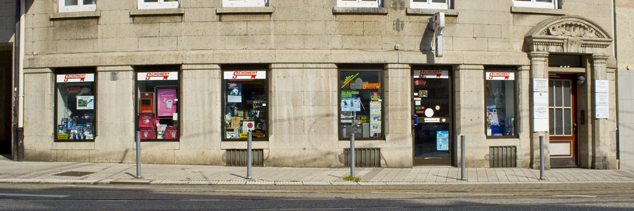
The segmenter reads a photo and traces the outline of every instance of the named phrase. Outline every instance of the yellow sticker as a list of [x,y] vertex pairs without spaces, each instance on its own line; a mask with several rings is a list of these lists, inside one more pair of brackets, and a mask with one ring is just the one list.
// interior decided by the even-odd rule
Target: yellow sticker
[[57,137],[58,140],[67,140],[69,138],[68,134],[58,134]]
[[248,137],[248,134],[246,133],[240,133],[239,136],[240,139],[243,139]]

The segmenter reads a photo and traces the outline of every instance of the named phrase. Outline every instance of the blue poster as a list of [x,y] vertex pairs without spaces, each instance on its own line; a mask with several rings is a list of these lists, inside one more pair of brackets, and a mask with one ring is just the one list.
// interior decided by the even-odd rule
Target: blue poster
[[360,98],[358,97],[344,97],[342,98],[341,107],[341,111],[357,111],[355,112],[361,111],[361,105]]
[[449,135],[448,131],[437,131],[437,151],[448,151],[449,139]]

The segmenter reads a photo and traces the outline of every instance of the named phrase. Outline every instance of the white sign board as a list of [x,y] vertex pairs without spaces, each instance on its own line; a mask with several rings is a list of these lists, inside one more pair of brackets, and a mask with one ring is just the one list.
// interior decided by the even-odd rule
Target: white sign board
[[56,75],[56,82],[59,83],[63,83],[82,82],[94,82],[94,74],[58,74],[60,75]]
[[486,80],[513,80],[515,79],[514,74],[513,72],[486,72]]
[[609,81],[607,80],[596,80],[595,83],[595,92],[598,93],[608,93],[609,91]]
[[596,106],[595,109],[596,117],[594,118],[609,118],[609,107],[607,106]]
[[595,80],[595,118],[609,118],[609,81],[607,80]]
[[262,79],[266,79],[266,71],[225,71],[223,74],[223,79],[230,80],[245,80]]
[[533,81],[533,91],[536,92],[548,92],[548,79],[542,79],[534,78]]
[[178,72],[141,72],[137,73],[137,80],[140,81],[149,81],[168,80],[178,80]]
[[534,78],[533,81],[533,131],[536,132],[545,131],[549,131],[549,109],[548,105],[549,101],[548,85],[548,79],[544,79]]

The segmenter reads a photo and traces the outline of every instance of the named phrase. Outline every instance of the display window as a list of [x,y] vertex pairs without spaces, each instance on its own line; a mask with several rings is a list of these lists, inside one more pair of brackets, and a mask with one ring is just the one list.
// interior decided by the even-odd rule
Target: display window
[[485,108],[484,112],[485,118],[485,132],[487,137],[516,137],[516,128],[517,110],[516,105],[517,97],[516,93],[515,76],[515,72],[485,72]]
[[55,93],[55,127],[56,135],[55,137],[57,141],[94,141],[95,137],[95,112],[96,108],[95,73],[73,73],[71,74],[56,74]]
[[179,111],[180,107],[179,94],[180,87],[178,71],[167,71],[165,72],[137,72],[136,88],[137,118],[137,131],[140,131],[141,140],[178,140],[180,136],[179,119]]
[[252,140],[257,140],[264,141],[268,140],[268,100],[268,88],[267,71],[263,70],[234,70],[230,71],[223,71],[223,120],[222,128],[224,140],[234,140],[245,141],[248,137],[248,132],[252,132]]
[[383,117],[382,112],[383,102],[382,87],[383,89],[382,78],[382,71],[349,71],[347,70],[339,72],[339,94],[340,98],[339,103],[340,118],[339,127],[339,139],[348,139],[355,133],[355,139],[361,140],[366,139],[370,140],[383,138]]

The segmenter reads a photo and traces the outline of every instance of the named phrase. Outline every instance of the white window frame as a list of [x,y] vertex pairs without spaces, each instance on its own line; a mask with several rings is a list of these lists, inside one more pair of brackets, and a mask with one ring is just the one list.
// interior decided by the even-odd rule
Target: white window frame
[[513,3],[514,3],[513,6],[516,7],[528,7],[533,8],[552,9],[557,9],[557,6],[558,0],[553,0],[553,2],[551,3],[546,3],[538,2],[535,0],[531,0],[530,2],[522,1],[516,1],[514,0]]
[[66,6],[65,3],[66,3],[65,0],[59,0],[58,3],[59,7],[59,11],[60,13],[67,12],[73,12],[92,11],[96,11],[97,6],[95,0],[95,4],[85,5],[83,4],[83,0],[78,0],[78,5],[74,5]]
[[450,0],[446,0],[446,3],[433,3],[432,0],[425,0],[428,2],[414,2],[414,0],[410,0],[410,8],[425,9],[449,9]]
[[357,7],[374,8],[378,8],[381,3],[381,0],[346,0],[348,1],[341,0],[337,0],[337,7]]
[[269,3],[269,0],[236,0],[232,1],[228,0],[223,0],[223,7],[267,7]]
[[138,9],[164,9],[175,8],[179,8],[180,4],[180,0],[176,2],[165,2],[165,0],[158,0],[158,2],[146,2],[143,0],[138,0]]

